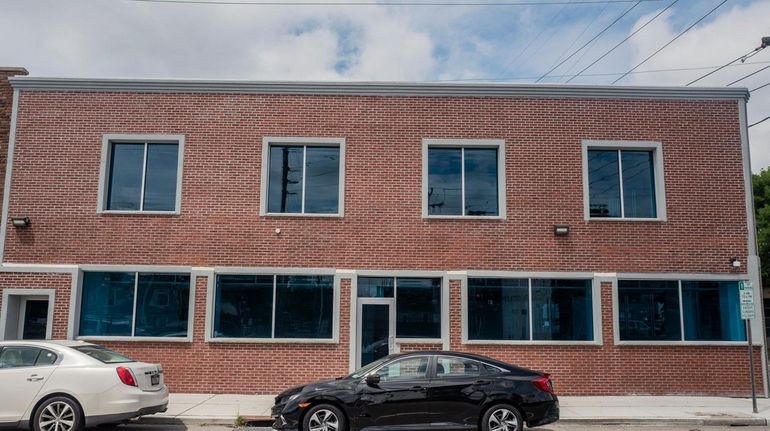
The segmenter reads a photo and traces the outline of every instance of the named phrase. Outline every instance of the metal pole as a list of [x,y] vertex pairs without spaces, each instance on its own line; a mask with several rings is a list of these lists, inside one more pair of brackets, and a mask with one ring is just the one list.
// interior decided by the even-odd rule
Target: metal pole
[[753,413],[758,413],[756,394],[755,374],[753,353],[752,336],[750,320],[745,320],[746,324],[749,354],[750,375],[752,394],[752,399]]

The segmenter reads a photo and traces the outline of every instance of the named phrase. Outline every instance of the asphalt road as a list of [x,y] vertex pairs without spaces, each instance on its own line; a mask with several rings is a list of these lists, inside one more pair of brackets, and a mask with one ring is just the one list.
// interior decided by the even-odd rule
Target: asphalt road
[[[589,425],[557,424],[532,429],[538,431],[734,431],[738,430],[743,431],[767,431],[769,427],[710,427],[688,426],[654,425],[649,426],[627,425]],[[214,425],[209,426],[203,425],[188,426],[182,425],[152,425],[130,424],[111,427],[99,428],[100,431],[232,431],[233,427]],[[251,427],[238,430],[240,431],[271,431],[270,427]]]

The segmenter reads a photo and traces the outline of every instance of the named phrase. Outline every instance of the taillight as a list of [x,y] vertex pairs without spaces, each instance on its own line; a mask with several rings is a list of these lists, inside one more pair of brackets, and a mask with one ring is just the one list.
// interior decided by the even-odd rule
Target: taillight
[[129,386],[137,386],[136,382],[133,375],[129,369],[124,367],[118,367],[116,370],[119,377],[122,383]]
[[552,383],[550,379],[550,374],[545,374],[542,376],[532,381],[535,387],[544,392],[554,394]]

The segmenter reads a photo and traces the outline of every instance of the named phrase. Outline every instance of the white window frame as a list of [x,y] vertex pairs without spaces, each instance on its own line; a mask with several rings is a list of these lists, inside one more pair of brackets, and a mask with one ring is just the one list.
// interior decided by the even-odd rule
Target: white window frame
[[[556,272],[548,273],[496,271],[468,271],[466,276],[461,277],[461,314],[462,336],[461,341],[463,345],[603,345],[602,324],[601,289],[601,280],[592,273],[570,273]],[[468,278],[503,278],[528,279],[529,299],[529,314],[528,312],[530,336],[530,340],[469,340],[468,335],[468,311],[469,307],[468,292]],[[593,334],[593,340],[532,340],[533,330],[532,293],[532,279],[572,279],[591,280],[591,287]]]
[[[505,139],[432,139],[424,138],[422,142],[422,218],[431,219],[466,219],[489,220],[504,220],[506,216],[506,206],[505,161]],[[430,215],[428,201],[429,179],[429,148],[451,148],[497,148],[498,188],[498,215],[494,216],[447,215]],[[461,164],[462,209],[465,214],[465,180],[464,175],[465,169],[464,158]]]
[[[106,265],[82,265],[79,269],[77,282],[73,283],[74,289],[70,313],[70,328],[73,339],[89,341],[126,341],[149,342],[192,342],[195,317],[195,297],[196,277],[190,267],[162,266],[146,266],[138,265],[134,266]],[[85,272],[118,272],[129,273],[190,274],[190,288],[188,314],[187,337],[129,336],[79,335],[79,330],[84,276]],[[136,309],[136,300],[138,278],[135,274],[132,320],[131,327],[132,335],[135,331]]]
[[[588,221],[667,221],[663,155],[662,143],[654,141],[628,141],[616,140],[611,141],[583,140],[582,145],[584,220]],[[622,163],[619,158],[620,194],[621,217],[590,217],[590,202],[588,156],[588,150],[647,151],[652,152],[654,160],[654,172],[656,217],[645,218],[633,217],[625,217],[624,211],[622,173]]]
[[[20,321],[24,312],[23,307],[23,302],[28,298],[35,300],[48,300],[48,310],[46,326],[46,340],[52,339],[55,302],[55,289],[16,288],[4,288],[2,294],[2,305],[0,308],[0,340],[4,340],[9,316],[10,296],[19,296],[19,307],[17,321]],[[21,328],[17,327],[17,332],[21,332]],[[30,342],[35,340],[26,340]],[[20,335],[17,339],[21,339]]]
[[[97,213],[108,214],[180,215],[181,210],[181,204],[185,135],[163,135],[149,134],[145,135],[131,134],[105,134],[103,137],[100,170],[100,175],[97,208]],[[110,164],[113,145],[123,143],[145,144],[145,159],[142,176],[142,193],[139,210],[107,210],[107,200],[109,192]],[[143,209],[144,203],[144,184],[146,173],[147,145],[155,143],[162,144],[178,144],[176,193],[175,202],[175,209],[167,211],[148,211]]]
[[[276,344],[280,343],[287,344],[339,344],[340,311],[341,297],[340,286],[342,278],[335,269],[321,268],[266,268],[216,267],[208,278],[206,305],[205,342],[220,343]],[[216,290],[216,278],[220,275],[262,275],[273,276],[273,323],[271,331],[274,336],[275,328],[275,317],[276,283],[277,276],[333,276],[332,338],[251,338],[229,337],[214,337],[214,329]]]
[[[345,176],[345,150],[346,138],[312,137],[263,137],[260,197],[260,216],[299,217],[333,217],[340,218],[344,216]],[[338,213],[312,213],[304,211],[306,177],[303,172],[303,182],[302,210],[298,213],[278,213],[268,212],[268,198],[270,159],[270,149],[271,145],[282,146],[287,145],[307,148],[308,147],[325,147],[334,146],[339,147],[339,176],[338,199]],[[303,171],[305,167],[305,159],[303,155]]]

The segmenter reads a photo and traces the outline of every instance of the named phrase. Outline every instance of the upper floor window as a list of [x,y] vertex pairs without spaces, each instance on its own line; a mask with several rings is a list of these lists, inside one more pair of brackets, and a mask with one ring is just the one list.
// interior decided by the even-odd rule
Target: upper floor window
[[179,212],[181,197],[181,176],[183,136],[158,136],[106,135],[104,141],[102,164],[102,175],[99,211],[153,212]]
[[504,140],[460,140],[427,139],[423,140],[423,217],[482,217],[501,218],[505,215],[504,158]]
[[631,219],[664,219],[665,203],[663,197],[661,147],[659,143],[587,142],[584,146],[586,167],[585,165],[588,194],[588,218]]
[[307,215],[341,215],[343,200],[343,173],[344,139],[312,138],[265,138],[263,148],[264,154],[263,173],[263,199],[262,214]]

